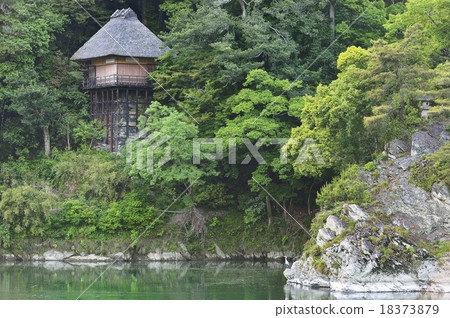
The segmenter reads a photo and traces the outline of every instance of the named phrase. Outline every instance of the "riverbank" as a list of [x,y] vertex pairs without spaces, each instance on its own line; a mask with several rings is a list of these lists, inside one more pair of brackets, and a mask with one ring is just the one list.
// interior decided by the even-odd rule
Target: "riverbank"
[[0,250],[0,262],[35,262],[54,261],[70,263],[110,263],[116,261],[122,262],[145,261],[201,261],[206,260],[210,261],[235,260],[262,261],[271,261],[284,262],[285,257],[292,261],[294,256],[298,255],[298,251],[282,250],[256,250],[243,246],[239,249],[231,250],[228,246],[222,247],[213,242],[213,248],[191,251],[185,242],[180,241],[176,242],[162,240],[142,239],[135,245],[129,248],[131,241],[123,238],[113,238],[106,240],[46,240],[32,239],[22,240],[16,249]]

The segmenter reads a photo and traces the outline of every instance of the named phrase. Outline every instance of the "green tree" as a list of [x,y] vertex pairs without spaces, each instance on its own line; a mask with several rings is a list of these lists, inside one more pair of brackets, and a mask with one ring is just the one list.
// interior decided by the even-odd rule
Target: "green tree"
[[[196,189],[204,182],[203,178],[215,174],[213,163],[199,165],[193,164],[193,140],[198,137],[198,128],[186,115],[170,107],[164,106],[154,101],[146,111],[146,116],[140,117],[140,129],[148,130],[151,135],[147,139],[130,141],[126,148],[126,155],[129,166],[128,171],[131,176],[138,176],[149,182],[150,186],[159,190],[164,197],[168,198],[169,203],[173,202],[173,197],[184,191],[188,193],[180,200],[185,207],[192,208],[195,204]],[[162,144],[158,147],[153,144],[159,140]]]
[[[291,109],[297,109],[301,103],[301,98],[295,97],[291,99],[281,93],[293,87],[288,80],[279,80],[272,77],[264,70],[257,69],[250,72],[247,77],[242,89],[235,95],[229,97],[225,103],[220,106],[221,116],[228,114],[223,127],[218,130],[216,137],[223,138],[226,143],[230,140],[236,140],[236,165],[231,165],[228,175],[240,183],[248,183],[252,192],[258,193],[265,200],[269,226],[272,222],[273,216],[272,200],[269,196],[260,186],[264,186],[268,192],[274,195],[282,202],[292,198],[293,190],[303,186],[293,175],[292,166],[283,161],[281,147],[286,143],[291,129],[297,121],[288,115]],[[248,146],[258,145],[258,152],[261,156],[258,162],[254,160],[249,161],[245,158],[248,154]],[[295,82],[295,87],[300,87],[302,82]],[[278,139],[278,144],[273,143]]]
[[20,187],[8,189],[2,193],[2,197],[0,202],[1,220],[2,222],[10,227],[14,233],[21,235],[30,233],[32,235],[41,235],[48,225],[50,209],[54,207],[55,197],[52,193],[46,191],[34,189],[33,187],[26,185]]

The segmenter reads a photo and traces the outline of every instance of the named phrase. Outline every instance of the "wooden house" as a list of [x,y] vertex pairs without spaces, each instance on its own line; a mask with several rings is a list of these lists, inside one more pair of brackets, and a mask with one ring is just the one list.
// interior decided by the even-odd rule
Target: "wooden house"
[[80,48],[76,51],[71,60],[77,61],[86,66],[85,80],[83,82],[83,89],[88,90],[90,95],[90,111],[93,117],[102,121],[107,129],[104,141],[111,151],[116,151],[125,144],[126,139],[137,132],[137,121],[139,116],[149,104],[152,92],[152,88],[148,73],[155,70],[157,64],[155,60],[166,52],[168,48],[164,46],[162,41],[138,20],[134,10],[129,9],[116,10],[112,15],[110,21],[95,34]]

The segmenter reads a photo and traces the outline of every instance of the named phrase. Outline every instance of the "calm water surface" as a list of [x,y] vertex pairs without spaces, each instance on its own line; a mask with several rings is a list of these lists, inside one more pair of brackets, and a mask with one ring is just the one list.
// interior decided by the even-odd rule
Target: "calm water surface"
[[[155,262],[143,264],[118,264],[113,266],[83,295],[82,299],[147,299],[151,300],[172,299],[299,299],[440,299],[449,297],[437,294],[401,293],[379,293],[367,294],[355,293],[351,294],[331,293],[326,289],[309,289],[286,285],[282,273],[285,268],[283,264],[275,263],[226,262],[209,263],[200,262]],[[30,264],[0,264],[0,299],[76,299],[84,289],[88,287],[107,266],[90,264],[80,265],[74,265],[58,262],[47,262]]]

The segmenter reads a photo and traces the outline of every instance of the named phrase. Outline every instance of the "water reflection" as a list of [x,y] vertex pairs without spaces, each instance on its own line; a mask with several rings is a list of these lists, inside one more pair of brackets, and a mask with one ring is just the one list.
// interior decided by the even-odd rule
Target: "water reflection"
[[[307,300],[318,299],[449,299],[450,295],[442,294],[396,293],[341,293],[331,292],[327,289],[317,289],[307,288],[296,285],[286,285],[283,275],[284,265],[279,263],[227,262],[169,262],[131,263],[116,263],[83,295],[83,299],[274,299],[303,299]],[[86,288],[107,268],[108,264],[90,263],[37,262],[27,264],[21,263],[17,264],[9,263],[0,264],[0,299],[76,299],[82,291]]]
[[327,299],[338,300],[391,300],[389,299],[398,300],[415,300],[419,299],[436,300],[450,299],[450,294],[446,293],[429,293],[411,292],[407,293],[403,292],[392,292],[386,293],[382,292],[366,293],[355,293],[333,292],[326,288],[315,288],[305,287],[295,284],[286,284],[284,287],[285,299],[296,300],[323,300]]
[[[83,297],[90,299],[284,299],[284,294],[283,290],[284,280],[282,273],[284,268],[282,264],[278,264],[222,262],[153,262],[149,263],[116,263],[95,283]],[[43,263],[15,264],[0,264],[0,299],[75,299],[85,288],[89,286],[108,265],[95,263],[78,263],[47,262]]]

